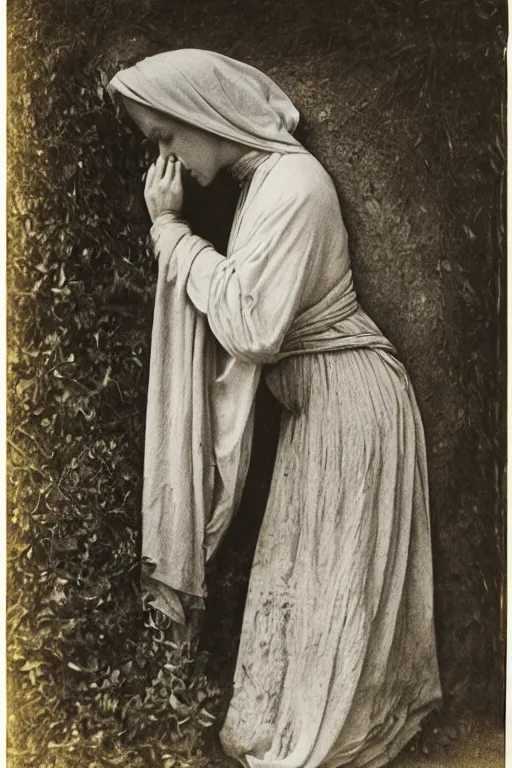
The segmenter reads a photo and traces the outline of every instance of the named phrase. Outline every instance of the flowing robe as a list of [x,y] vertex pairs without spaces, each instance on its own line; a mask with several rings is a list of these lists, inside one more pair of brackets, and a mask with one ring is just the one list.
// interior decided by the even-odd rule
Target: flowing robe
[[232,699],[221,736],[225,749],[244,765],[265,768],[378,767],[389,761],[413,735],[426,713],[441,700],[433,624],[431,551],[425,447],[421,421],[410,382],[391,345],[357,303],[352,284],[346,234],[332,181],[318,162],[308,153],[281,155],[275,153],[261,158],[246,180],[238,206],[226,259],[172,215],[159,217],[153,232],[160,256],[149,385],[143,513],[143,554],[152,566],[147,578],[156,604],[177,621],[185,620],[184,605],[200,605],[204,597],[204,560],[214,553],[239,502],[249,457],[255,391],[261,371],[283,407],[281,434],[269,500],[252,568]]

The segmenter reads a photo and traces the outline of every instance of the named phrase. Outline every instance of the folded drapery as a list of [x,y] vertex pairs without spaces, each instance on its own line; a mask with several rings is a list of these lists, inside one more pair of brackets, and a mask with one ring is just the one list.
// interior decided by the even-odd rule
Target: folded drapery
[[263,73],[249,65],[212,51],[193,49],[180,49],[147,57],[133,66],[118,72],[111,81],[110,88],[139,103],[167,114],[217,135],[256,149],[289,153],[301,153],[306,151],[292,135],[299,121],[299,112],[279,86]]
[[[181,623],[185,619],[178,591],[189,596],[195,606],[204,596],[204,559],[215,551],[238,502],[249,459],[253,403],[261,368],[259,361],[224,354],[209,331],[205,317],[197,312],[187,297],[186,284],[192,261],[209,245],[192,235],[184,223],[174,224],[160,260],[153,328],[147,415],[143,502],[143,591],[153,594],[153,604]],[[300,114],[286,94],[269,77],[249,65],[211,51],[184,49],[157,54],[115,74],[109,88],[125,97],[221,137],[266,153],[276,152],[272,164],[282,155],[307,156],[307,152],[293,136]]]
[[[188,262],[179,262],[175,244],[176,230],[171,240],[161,247],[153,324],[146,429],[142,515],[143,594],[146,601],[178,623],[184,623],[185,615],[181,596],[200,598],[191,603],[200,607],[205,593],[204,572],[205,560],[214,553],[238,504],[249,461],[254,397],[261,369],[222,354],[207,327],[206,318],[195,310],[187,296],[186,283],[194,249],[188,250]],[[197,237],[196,250],[204,243]]]
[[422,426],[413,391],[390,343],[359,306],[353,289],[347,238],[334,185],[323,167],[290,136],[299,117],[292,103],[266,76],[233,60],[204,51],[177,51],[148,59],[114,78],[113,86],[140,102],[263,152],[246,154],[233,168],[242,188],[225,258],[172,213],[155,222],[159,268],[152,339],[143,502],[144,591],[176,623],[172,628],[175,639],[191,639],[205,595],[205,562],[216,549],[237,508],[249,460],[255,390],[264,365],[267,384],[283,406],[279,443],[270,492],[252,566],[231,700],[220,738],[226,752],[251,768],[313,768],[346,765],[377,768],[392,760],[441,697],[435,645],[426,457]]
[[[153,235],[158,244],[159,270],[155,303],[148,398],[143,504],[143,555],[145,562],[143,585],[145,593],[154,595],[151,604],[179,623],[185,623],[184,604],[202,607],[205,594],[205,563],[216,551],[238,507],[248,467],[252,435],[254,399],[263,364],[276,364],[289,355],[365,347],[380,350],[391,358],[394,348],[357,304],[350,270],[315,304],[305,309],[292,321],[279,352],[268,351],[263,344],[259,354],[253,349],[252,360],[242,360],[230,354],[218,343],[208,326],[207,318],[194,307],[187,293],[187,282],[192,265],[199,256],[216,260],[219,267],[229,266],[228,271],[215,270],[211,279],[217,282],[212,294],[234,276],[237,249],[236,240],[231,245],[233,264],[215,252],[210,244],[191,233],[186,223],[171,215],[164,215],[154,224]],[[229,306],[216,307],[217,314],[229,314]],[[242,344],[233,329],[232,344]],[[244,207],[243,199],[235,220],[235,227]],[[256,327],[254,332],[262,339],[265,333]],[[278,260],[281,255],[278,248],[272,257]],[[283,259],[291,259],[285,250]]]

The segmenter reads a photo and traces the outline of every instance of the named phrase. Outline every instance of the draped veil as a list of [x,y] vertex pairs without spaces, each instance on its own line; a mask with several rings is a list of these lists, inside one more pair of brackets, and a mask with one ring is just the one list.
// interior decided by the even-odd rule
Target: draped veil
[[[147,408],[142,515],[143,591],[151,604],[176,622],[185,624],[185,606],[202,607],[205,594],[205,562],[216,550],[236,510],[247,471],[252,433],[253,403],[262,365],[257,362],[241,361],[218,350],[205,317],[197,312],[186,297],[187,266],[178,267],[176,248],[180,238],[179,226],[161,249],[155,301]],[[300,114],[283,91],[265,74],[246,64],[212,51],[184,49],[154,55],[116,74],[109,85],[112,91],[217,135],[255,149],[284,154],[306,152],[293,136]],[[205,243],[199,237],[189,248],[188,264]]]

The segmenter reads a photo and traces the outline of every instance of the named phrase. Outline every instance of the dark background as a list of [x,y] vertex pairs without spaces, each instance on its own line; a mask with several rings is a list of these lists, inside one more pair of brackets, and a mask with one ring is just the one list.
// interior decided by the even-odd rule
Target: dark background
[[[255,447],[246,493],[237,520],[209,574],[210,598],[199,654],[176,650],[162,631],[145,623],[138,592],[139,515],[145,400],[155,263],[145,243],[148,227],[140,179],[147,162],[139,137],[116,111],[104,87],[116,69],[157,51],[180,47],[211,48],[264,69],[290,96],[304,116],[298,136],[334,176],[350,236],[355,278],[363,306],[395,344],[413,380],[425,426],[429,459],[438,642],[445,701],[442,713],[432,716],[418,745],[431,750],[466,736],[473,723],[502,722],[504,638],[504,301],[504,115],[506,3],[483,0],[315,0],[213,0],[208,1],[118,0],[10,0],[8,7],[8,179],[9,509],[8,638],[11,765],[35,768],[211,764],[219,758],[214,739],[227,700],[249,568],[270,475],[278,423],[278,409],[265,389],[259,393]],[[220,178],[209,191],[187,184],[187,211],[196,230],[224,249],[237,190],[229,178]]]

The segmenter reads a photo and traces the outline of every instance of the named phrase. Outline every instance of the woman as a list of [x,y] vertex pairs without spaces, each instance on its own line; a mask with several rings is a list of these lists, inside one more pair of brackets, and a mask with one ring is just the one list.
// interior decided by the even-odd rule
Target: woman
[[[220,738],[226,751],[246,766],[267,768],[376,767],[387,764],[417,731],[422,719],[441,699],[433,624],[432,575],[425,448],[421,421],[410,384],[391,344],[360,308],[353,289],[346,235],[334,186],[324,168],[292,137],[299,115],[285,94],[261,71],[207,50],[181,50],[153,56],[116,75],[111,84],[146,137],[158,141],[160,156],[148,173],[145,192],[159,264],[149,385],[143,511],[143,552],[148,563],[145,582],[153,604],[183,628],[204,604],[204,561],[214,553],[235,511],[248,467],[255,390],[261,371],[282,408],[281,431],[271,490],[252,568],[232,697]],[[202,185],[208,185],[221,168],[230,168],[242,187],[226,258],[193,233],[181,216],[183,166]]]

